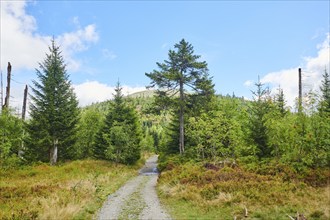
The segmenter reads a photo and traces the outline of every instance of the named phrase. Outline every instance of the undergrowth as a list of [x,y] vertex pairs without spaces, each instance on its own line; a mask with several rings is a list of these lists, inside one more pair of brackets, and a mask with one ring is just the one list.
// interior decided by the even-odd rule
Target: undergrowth
[[295,216],[297,212],[302,214],[309,219],[329,219],[330,189],[328,181],[329,179],[329,169],[311,171],[313,170],[306,171],[303,175],[283,166],[262,166],[257,169],[252,169],[234,164],[225,165],[227,164],[181,162],[177,159],[166,163],[161,163],[162,172],[159,179],[158,192],[162,201],[170,211],[173,217],[179,219],[235,219],[280,219],[289,219],[288,215]]
[[50,166],[47,164],[42,164],[31,166],[26,166],[16,170],[11,169],[7,170],[0,170],[0,219],[91,219],[100,207],[108,194],[112,193],[128,180],[137,174],[137,166],[127,166],[115,164],[106,161],[88,160],[83,160],[65,163],[57,166]]

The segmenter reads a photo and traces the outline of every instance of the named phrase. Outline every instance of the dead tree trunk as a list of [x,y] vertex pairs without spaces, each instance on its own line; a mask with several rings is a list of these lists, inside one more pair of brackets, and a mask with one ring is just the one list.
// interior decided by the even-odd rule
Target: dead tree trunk
[[[24,123],[26,113],[26,109],[27,97],[28,91],[28,87],[27,84],[24,90],[23,106],[22,109],[22,120]],[[24,151],[24,141],[25,131],[23,128],[22,137],[21,149],[19,149],[18,154],[19,157],[23,157]]]
[[183,154],[184,152],[184,95],[183,86],[183,82],[181,79],[180,84],[180,99],[179,103],[180,107],[180,110],[179,115],[180,113],[179,119],[180,127],[179,138],[179,142],[180,154]]
[[22,118],[23,122],[25,120],[26,110],[27,97],[28,91],[28,87],[27,84],[24,90],[23,106],[22,111]]
[[298,71],[298,89],[299,87],[298,96],[298,112],[301,113],[302,111],[302,81],[301,68],[299,68]]
[[2,71],[0,73],[0,84],[1,82],[0,86],[1,92],[0,90],[1,94],[1,98],[0,96],[1,100],[1,105],[0,105],[2,108],[3,104],[3,84]]
[[7,81],[6,94],[5,101],[3,107],[3,109],[10,107],[9,106],[10,89],[11,75],[11,66],[10,62],[8,62],[7,73]]

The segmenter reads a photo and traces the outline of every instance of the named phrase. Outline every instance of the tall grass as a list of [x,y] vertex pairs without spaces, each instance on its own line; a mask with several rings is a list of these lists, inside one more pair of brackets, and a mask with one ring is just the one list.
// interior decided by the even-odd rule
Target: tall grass
[[[162,172],[159,180],[158,191],[162,201],[168,208],[174,218],[181,219],[279,219],[290,219],[287,215],[296,216],[297,211],[309,219],[329,219],[330,189],[329,184],[319,184],[323,186],[316,187],[302,181],[298,180],[284,178],[285,175],[280,173],[275,175],[265,174],[260,174],[237,167],[232,168],[228,167],[205,166],[205,164],[187,163],[186,164],[171,166],[170,170],[166,170]],[[325,173],[329,178],[329,169]]]
[[85,160],[66,163],[58,166],[50,166],[46,164],[42,164],[34,166],[24,167],[18,170],[0,170],[0,219],[90,219],[101,206],[107,195],[112,193],[120,187],[126,181],[137,174],[136,167],[130,167],[111,163],[105,161]]

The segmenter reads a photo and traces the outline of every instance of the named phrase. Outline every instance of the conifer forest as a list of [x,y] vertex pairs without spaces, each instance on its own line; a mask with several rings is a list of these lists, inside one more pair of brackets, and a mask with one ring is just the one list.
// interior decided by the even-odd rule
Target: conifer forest
[[[205,61],[194,50],[194,46],[185,39],[178,41],[168,52],[166,59],[158,62],[141,74],[150,80],[145,91],[125,96],[122,91],[122,83],[118,79],[113,99],[80,107],[59,45],[53,39],[49,44],[49,49],[36,67],[34,81],[27,87],[28,91],[21,115],[17,115],[10,102],[10,87],[4,90],[0,116],[0,214],[0,219],[52,219],[58,214],[51,215],[52,206],[57,208],[57,214],[66,209],[70,198],[76,202],[71,208],[75,212],[63,211],[62,216],[69,219],[90,219],[108,195],[131,178],[149,155],[159,154],[158,164],[159,176],[156,188],[159,198],[174,219],[329,219],[330,137],[330,78],[328,69],[324,69],[320,88],[300,94],[298,90],[295,106],[288,106],[283,90],[280,86],[275,94],[271,93],[267,85],[258,80],[251,91],[252,99],[216,93],[212,78],[214,74]],[[57,192],[59,196],[53,198],[52,203],[43,201],[52,196],[51,192]],[[88,196],[93,203],[83,196],[90,188],[95,193]],[[15,63],[10,63],[7,72],[15,72]],[[112,180],[115,185],[110,189],[105,179]],[[72,178],[76,181],[68,185]]]

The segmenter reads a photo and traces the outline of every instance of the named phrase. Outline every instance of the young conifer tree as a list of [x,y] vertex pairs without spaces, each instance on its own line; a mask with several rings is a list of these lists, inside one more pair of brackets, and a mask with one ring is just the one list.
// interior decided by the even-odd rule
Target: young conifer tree
[[25,156],[33,160],[48,161],[53,165],[57,163],[58,159],[70,159],[74,152],[70,152],[76,141],[76,125],[78,121],[78,102],[72,87],[60,49],[53,39],[49,48],[49,52],[43,62],[39,63],[39,69],[36,70],[38,81],[33,81],[31,100],[30,111],[31,119],[27,125],[28,134],[26,142],[27,149]]
[[268,146],[266,120],[265,115],[269,112],[270,108],[270,102],[269,104],[270,97],[268,88],[264,88],[264,84],[261,83],[259,78],[258,81],[255,85],[257,87],[256,91],[252,91],[253,95],[253,102],[251,102],[250,115],[250,121],[249,125],[250,133],[250,138],[256,146],[258,150],[257,154],[259,158],[263,158],[271,156],[272,149]]
[[322,85],[320,86],[321,94],[320,112],[324,115],[325,115],[329,117],[330,113],[330,78],[329,74],[325,68],[323,76]]
[[276,109],[280,112],[281,117],[283,117],[289,112],[286,109],[286,102],[283,90],[280,86],[278,89],[278,93],[275,96],[275,105]]
[[141,126],[139,122],[137,114],[135,109],[127,103],[123,96],[122,92],[122,88],[118,82],[115,90],[114,99],[110,104],[110,109],[107,115],[105,120],[104,125],[97,134],[94,149],[94,156],[99,159],[105,159],[119,163],[130,164],[134,164],[140,157],[140,153],[141,149],[140,145],[141,139]]

